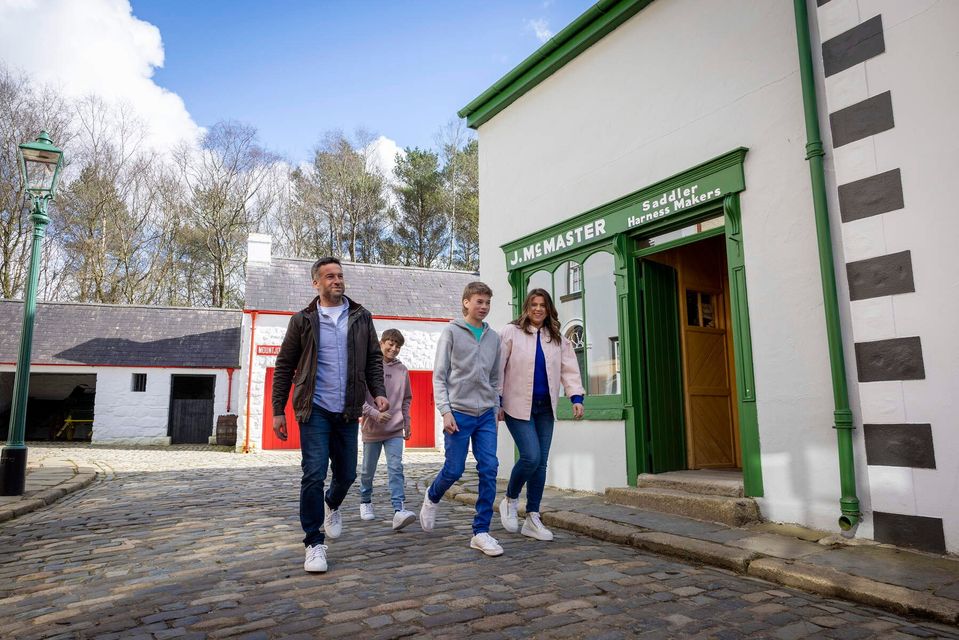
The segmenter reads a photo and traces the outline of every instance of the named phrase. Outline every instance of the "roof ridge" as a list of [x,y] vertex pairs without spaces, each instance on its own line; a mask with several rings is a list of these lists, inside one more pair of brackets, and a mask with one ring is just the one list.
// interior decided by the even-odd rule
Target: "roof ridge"
[[[412,266],[398,265],[390,265],[378,263],[366,263],[341,260],[340,262],[344,265],[379,268],[383,269],[421,271],[439,273],[465,274],[472,275],[479,275],[477,271],[473,271]],[[312,264],[316,260],[302,258],[274,256],[272,260],[282,260],[292,262],[302,262]],[[268,267],[269,265],[265,263],[256,263],[256,266],[261,266]]]
[[[163,305],[129,304],[62,301],[37,301],[38,306],[66,306],[108,308],[139,309],[164,310],[197,311],[204,311],[220,313],[237,313],[242,314],[243,309],[237,308],[205,307],[167,306]],[[0,299],[0,303],[10,303],[23,304],[24,300],[14,299]]]

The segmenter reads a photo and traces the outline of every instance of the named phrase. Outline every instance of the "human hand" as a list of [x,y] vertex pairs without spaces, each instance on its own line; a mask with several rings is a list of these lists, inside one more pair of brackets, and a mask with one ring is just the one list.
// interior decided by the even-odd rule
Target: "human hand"
[[451,435],[459,430],[452,412],[443,415],[443,427],[444,433]]
[[578,420],[582,419],[584,415],[584,407],[582,403],[577,403],[572,405],[573,415],[573,419]]
[[381,396],[377,396],[374,401],[376,405],[377,410],[381,412],[386,412],[389,408],[389,402],[386,397]]
[[404,428],[404,432],[403,439],[405,440],[409,440],[412,434],[411,435],[411,430],[409,426],[408,426]]
[[501,422],[505,421],[505,411],[501,408],[500,408],[497,413],[497,422]]
[[282,416],[274,416],[273,421],[273,430],[276,437],[282,441],[286,441],[288,438],[288,431],[285,416],[281,415]]
[[391,414],[388,412],[379,412],[375,420],[380,424],[385,424],[391,418]]

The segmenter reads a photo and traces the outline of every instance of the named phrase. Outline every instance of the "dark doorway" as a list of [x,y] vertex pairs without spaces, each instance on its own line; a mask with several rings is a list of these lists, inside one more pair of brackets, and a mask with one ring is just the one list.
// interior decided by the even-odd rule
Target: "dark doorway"
[[215,376],[205,375],[172,375],[169,423],[169,433],[172,444],[208,444],[213,431]]
[[[26,441],[90,441],[94,424],[94,411],[96,387],[96,374],[71,374],[31,373],[26,410],[25,437]],[[0,377],[0,440],[7,440],[15,376],[14,372],[1,372]]]

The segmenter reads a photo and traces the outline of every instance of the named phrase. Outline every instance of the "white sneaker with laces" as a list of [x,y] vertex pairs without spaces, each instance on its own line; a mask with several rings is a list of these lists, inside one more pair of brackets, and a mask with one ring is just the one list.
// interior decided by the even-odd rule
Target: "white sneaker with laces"
[[328,567],[326,555],[327,545],[319,544],[306,547],[304,567],[305,571],[313,573],[323,573],[327,571]]
[[528,512],[524,522],[521,534],[542,541],[553,541],[553,533],[543,525],[538,512]]
[[503,549],[499,544],[497,540],[488,533],[484,532],[475,535],[471,538],[470,547],[481,551],[488,556],[498,556],[503,554]]
[[424,497],[424,501],[420,513],[420,524],[422,529],[427,532],[431,532],[434,528],[437,509],[438,505],[430,500],[427,492]]
[[326,536],[334,539],[339,538],[342,532],[342,517],[340,511],[337,509],[328,509],[324,519],[324,531]]
[[402,506],[399,510],[394,513],[392,524],[392,528],[394,531],[398,531],[404,528],[416,520],[415,514]]
[[518,516],[518,499],[511,499],[504,497],[500,503],[499,507],[499,511],[501,523],[504,529],[512,533],[519,531]]
[[372,503],[360,503],[360,514],[361,520],[368,521],[374,520],[375,516]]

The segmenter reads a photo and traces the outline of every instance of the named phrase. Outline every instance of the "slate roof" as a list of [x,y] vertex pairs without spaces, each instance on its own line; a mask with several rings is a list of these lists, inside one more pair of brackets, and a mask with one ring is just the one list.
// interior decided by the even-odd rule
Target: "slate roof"
[[[461,296],[464,288],[468,283],[479,279],[478,274],[469,272],[342,262],[347,296],[363,305],[374,315],[422,318],[460,318]],[[273,257],[270,264],[248,262],[245,297],[246,310],[295,312],[302,309],[317,295],[311,284],[310,270],[314,260]]]
[[[36,314],[31,362],[35,364],[55,364],[227,368],[239,368],[239,359],[242,311],[234,310],[64,303],[39,303]],[[15,362],[18,355],[24,303],[0,299],[0,362]]]

